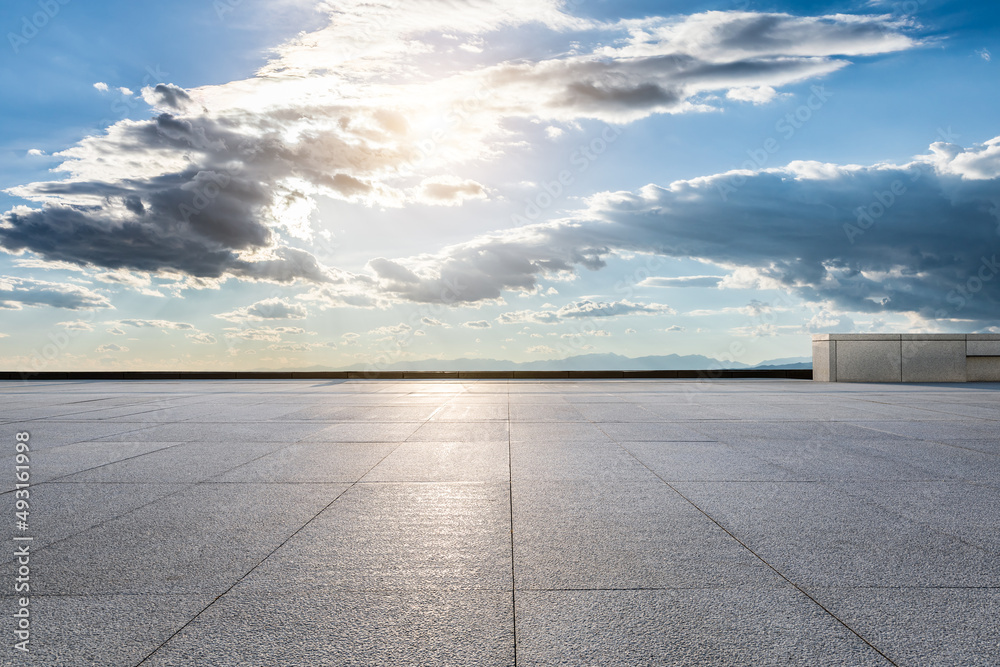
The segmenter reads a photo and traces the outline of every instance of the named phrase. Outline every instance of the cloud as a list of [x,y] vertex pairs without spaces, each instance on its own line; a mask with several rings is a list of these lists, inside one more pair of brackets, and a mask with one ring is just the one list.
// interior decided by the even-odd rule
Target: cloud
[[487,199],[487,189],[481,184],[472,180],[464,180],[454,177],[435,177],[422,180],[417,198],[424,203],[440,205],[458,205],[468,200],[481,199]]
[[480,320],[476,321],[472,321],[466,322],[461,325],[468,328],[481,329],[490,328],[491,326],[489,322],[485,320]]
[[134,290],[146,296],[164,298],[164,294],[152,288],[152,282],[151,277],[148,273],[134,272],[126,270],[116,270],[93,274],[92,276],[94,280],[105,283],[121,285]]
[[197,333],[193,334],[190,334],[186,337],[194,343],[199,344],[214,344],[218,341],[213,335],[206,333]]
[[116,344],[104,344],[96,348],[96,352],[101,353],[105,353],[126,352],[130,351],[130,348],[124,346],[120,346]]
[[582,300],[562,307],[556,313],[562,318],[606,318],[637,314],[674,314],[674,310],[667,305],[652,303],[648,304],[636,303],[627,300],[608,302],[597,302],[589,300]]
[[780,13],[724,12],[713,11],[677,18],[653,17],[620,25],[629,33],[622,47],[603,47],[590,53],[536,62],[504,63],[483,74],[497,107],[508,114],[569,121],[586,117],[616,123],[632,121],[655,113],[678,113],[710,109],[702,95],[711,91],[727,91],[729,98],[763,104],[778,95],[773,88],[832,73],[848,64],[844,56],[878,54],[913,48],[920,43],[902,32],[906,25],[883,16],[834,16],[800,17]]
[[108,84],[103,82],[97,82],[93,84],[94,88],[100,92],[108,92],[109,90]]
[[273,297],[233,311],[216,315],[219,318],[234,321],[281,319],[305,319],[309,312],[301,305],[290,303],[282,299]]
[[[471,301],[497,297],[506,290],[530,288],[552,270],[601,269],[605,257],[615,251],[654,253],[675,258],[692,258],[726,268],[746,286],[780,287],[809,302],[827,302],[844,312],[911,313],[925,318],[970,319],[988,324],[1000,321],[1000,265],[997,258],[1000,223],[1000,142],[1000,138],[967,149],[949,144],[933,144],[930,152],[906,164],[846,165],[800,162],[756,172],[723,173],[659,186],[651,184],[635,192],[607,192],[592,197],[587,208],[564,219],[484,236],[447,248],[433,258],[421,258],[421,283],[392,293],[415,300],[432,297],[445,280],[466,288],[457,300]],[[580,308],[581,316],[621,311],[593,305]]]
[[94,327],[91,323],[80,320],[56,323],[61,326],[70,331],[93,331]]
[[730,89],[725,95],[730,100],[749,102],[756,105],[766,104],[781,96],[770,86],[759,86],[757,87],[747,86]]
[[837,313],[824,309],[811,316],[813,317],[802,326],[803,333],[850,333],[854,331],[856,326],[854,320],[845,314],[841,313]]
[[634,303],[628,300],[605,302],[594,301],[585,299],[580,301],[570,303],[558,309],[535,311],[527,310],[507,312],[497,317],[496,321],[501,324],[521,324],[526,323],[554,325],[566,320],[589,318],[608,318],[636,314],[657,314],[664,313],[671,314],[675,311],[666,305],[653,303],[649,304]]
[[26,154],[31,157],[37,157],[46,156],[45,150],[37,149],[29,149]]
[[537,311],[524,310],[505,313],[496,318],[497,323],[505,324],[530,323],[553,325],[560,322],[560,316],[554,311]]
[[[371,335],[391,337],[404,335],[413,330],[412,327],[405,323],[399,323],[401,324],[390,326],[384,326],[373,329],[368,332]],[[345,333],[344,338],[349,337]]]
[[422,317],[420,321],[424,325],[432,327],[437,327],[450,328],[450,325],[434,318],[428,317]]
[[[152,107],[166,110],[183,111],[193,103],[191,96],[182,88],[173,84],[168,84],[160,83],[154,86],[142,88],[142,98]],[[130,90],[128,95],[132,94]]]
[[80,286],[5,276],[0,276],[0,309],[19,310],[24,306],[47,306],[72,310],[91,310],[101,308],[112,308],[111,304],[105,296]]
[[163,320],[131,319],[123,319],[109,324],[120,326],[128,326],[138,328],[153,328],[163,330],[195,330],[194,326],[188,323]]
[[[42,204],[41,208],[17,207],[0,216],[0,245],[9,253],[33,252],[47,260],[112,269],[127,269],[151,273],[170,271],[201,278],[239,277],[250,280],[327,282],[329,276],[310,253],[280,244],[273,209],[287,193],[287,189],[270,183],[291,175],[275,168],[279,162],[294,163],[288,150],[275,145],[272,137],[241,134],[227,124],[208,117],[180,118],[164,113],[149,121],[123,121],[111,127],[106,135],[86,138],[76,147],[60,154],[66,160],[59,169],[72,172],[69,180],[37,183],[11,189],[10,193]],[[110,165],[104,155],[119,155]]]
[[[312,236],[309,218],[317,196],[393,208],[414,201],[448,205],[486,197],[489,187],[454,172],[474,159],[498,157],[511,142],[508,120],[521,117],[571,123],[584,117],[624,123],[656,113],[678,113],[710,109],[707,93],[734,90],[737,97],[769,95],[768,90],[827,74],[848,65],[847,56],[883,54],[919,46],[904,23],[884,17],[843,15],[811,17],[745,12],[708,12],[685,17],[657,17],[611,24],[571,16],[557,0],[515,0],[511,2],[418,0],[400,5],[348,0],[323,6],[329,24],[283,44],[254,78],[190,90],[162,82],[144,88],[141,95],[154,112],[150,119],[122,121],[58,154],[64,179],[26,184],[7,191],[33,204],[15,207],[0,216],[0,247],[12,254],[32,253],[45,260],[101,269],[182,275],[178,289],[232,280],[334,284],[339,277],[308,252],[291,245],[290,237],[309,242]],[[494,269],[478,274],[481,258],[452,256],[453,264],[436,277],[404,264],[420,280],[402,281],[376,268],[386,294],[400,300],[472,302],[497,297],[501,290],[534,288],[533,271],[518,268],[496,288]],[[530,25],[565,40],[589,39],[593,49],[575,48],[546,59],[488,62],[488,37],[503,28]],[[483,56],[436,79],[408,76],[429,64],[444,33],[483,50]],[[599,269],[601,246],[563,257],[522,256],[521,263],[552,272],[588,261]],[[460,289],[447,279],[451,273],[464,281]],[[427,130],[444,116],[448,127]],[[493,261],[508,265],[514,258],[494,256]]]
[[251,341],[280,342],[283,336],[290,335],[301,335],[306,333],[303,328],[295,327],[259,327],[257,328],[226,328],[226,337],[231,339],[236,338]]
[[662,330],[667,333],[676,332],[682,332],[686,331],[686,328],[678,325],[673,325]]
[[648,277],[637,284],[641,287],[662,287],[681,288],[690,287],[707,288],[718,287],[723,278],[722,276],[703,276],[655,277]]

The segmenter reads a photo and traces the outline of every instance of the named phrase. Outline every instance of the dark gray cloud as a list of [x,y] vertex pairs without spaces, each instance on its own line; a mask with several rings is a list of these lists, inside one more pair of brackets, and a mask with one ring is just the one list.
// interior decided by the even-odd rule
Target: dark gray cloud
[[[631,36],[621,48],[606,48],[594,53],[532,63],[507,63],[487,70],[486,85],[496,93],[493,104],[507,112],[563,119],[587,117],[624,122],[654,113],[677,112],[705,103],[699,94],[745,87],[780,86],[832,72],[848,64],[844,56],[890,52],[914,47],[920,43],[904,34],[905,26],[882,16],[859,16],[799,17],[776,13],[706,12],[681,19],[651,18],[627,25]],[[530,103],[522,97],[531,92]]]
[[193,101],[189,94],[182,88],[173,84],[159,83],[153,87],[147,88],[142,91],[144,99],[152,106],[159,108],[169,108],[175,110],[184,110],[187,106],[191,105]]
[[0,309],[18,310],[25,306],[47,306],[72,310],[89,310],[112,307],[107,298],[101,294],[77,285],[57,283],[5,276],[0,276]]
[[544,274],[573,267],[600,268],[604,257],[615,251],[655,253],[676,258],[694,258],[739,270],[739,279],[725,278],[722,287],[780,286],[811,302],[830,302],[841,310],[869,313],[915,313],[926,318],[969,319],[988,324],[1000,320],[1000,140],[971,149],[935,143],[932,154],[909,165],[840,166],[801,162],[752,174],[728,173],[672,184],[667,188],[650,185],[637,192],[606,193],[593,198],[590,208],[573,218],[477,239],[432,258],[416,258],[422,265],[422,280],[392,294],[417,301],[434,296],[444,283],[466,288],[461,301],[495,298],[505,290],[533,288]]
[[[389,149],[374,157],[336,132],[313,131],[307,140],[290,146],[281,137],[287,126],[274,116],[261,115],[252,130],[244,130],[236,118],[185,117],[162,113],[149,121],[124,123],[112,127],[105,136],[88,138],[66,153],[69,158],[64,166],[75,175],[69,180],[33,184],[11,189],[12,194],[43,203],[40,208],[19,207],[0,216],[0,247],[11,253],[33,252],[47,260],[112,269],[177,272],[198,278],[215,279],[231,276],[252,280],[329,282],[330,275],[309,252],[283,245],[276,231],[284,223],[282,214],[273,210],[276,200],[291,201],[302,195],[281,185],[285,180],[297,178],[319,184],[329,180],[343,189],[350,177],[337,173],[339,165],[366,164],[374,170],[401,159]],[[136,166],[126,177],[121,168],[104,167],[108,160]],[[146,168],[146,164],[185,165],[180,169]]]

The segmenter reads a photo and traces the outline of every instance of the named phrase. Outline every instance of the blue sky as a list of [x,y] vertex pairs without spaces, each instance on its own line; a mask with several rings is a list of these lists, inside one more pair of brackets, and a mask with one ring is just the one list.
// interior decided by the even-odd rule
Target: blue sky
[[418,360],[469,357],[530,362],[590,353],[697,354],[747,363],[809,354],[809,334],[823,332],[1000,331],[997,249],[1000,212],[997,63],[1000,10],[979,2],[673,2],[418,0],[413,2],[204,0],[160,4],[66,0],[18,1],[1,7],[0,121],[0,365],[14,370],[207,368],[378,367]]

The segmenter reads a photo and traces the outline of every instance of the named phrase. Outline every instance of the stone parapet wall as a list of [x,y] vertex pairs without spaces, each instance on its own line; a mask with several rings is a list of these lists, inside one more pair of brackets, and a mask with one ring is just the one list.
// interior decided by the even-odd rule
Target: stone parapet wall
[[817,381],[840,382],[962,382],[977,381],[1000,382],[1000,334],[817,334],[812,337],[813,379]]

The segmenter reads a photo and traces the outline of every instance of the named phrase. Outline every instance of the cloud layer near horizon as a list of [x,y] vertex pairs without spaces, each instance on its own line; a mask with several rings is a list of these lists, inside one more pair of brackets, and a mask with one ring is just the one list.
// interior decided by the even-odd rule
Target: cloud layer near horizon
[[[581,268],[599,270],[611,254],[644,253],[698,260],[731,270],[723,277],[691,277],[707,288],[786,288],[807,302],[826,304],[836,310],[869,313],[910,313],[925,319],[970,320],[996,324],[1000,316],[1000,140],[968,149],[942,142],[932,144],[930,153],[904,165],[838,165],[798,161],[781,168],[723,173],[661,186],[649,185],[635,192],[608,192],[592,196],[586,209],[560,220],[488,235],[444,249],[440,254],[400,260],[382,259],[372,265],[384,292],[395,298],[417,301],[471,302],[497,298],[508,290],[533,290],[543,278]],[[661,286],[684,286],[684,278],[659,279]],[[659,280],[653,277],[644,283],[654,287]]]

